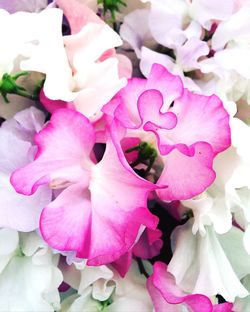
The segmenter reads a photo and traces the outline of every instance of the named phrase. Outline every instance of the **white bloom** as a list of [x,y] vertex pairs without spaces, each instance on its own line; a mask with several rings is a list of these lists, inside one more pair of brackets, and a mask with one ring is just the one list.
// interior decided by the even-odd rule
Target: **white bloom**
[[206,226],[206,235],[202,236],[198,234],[192,235],[192,219],[184,225],[177,227],[172,235],[174,252],[173,257],[168,266],[168,270],[175,276],[177,285],[183,290],[190,293],[200,293],[209,297],[218,294],[222,295],[226,300],[232,302],[236,296],[242,298],[248,295],[247,289],[241,284],[240,280],[245,276],[250,273],[250,257],[246,252],[242,243],[243,237],[243,232],[234,227],[230,231],[225,234],[221,235],[215,233],[212,227]]
[[0,311],[24,311],[22,312],[30,311],[39,312],[41,311],[52,312],[59,309],[60,305],[59,294],[57,289],[62,280],[62,274],[56,266],[57,259],[42,240],[36,233],[22,234],[18,235],[18,232],[8,229],[0,229]]
[[78,289],[78,294],[66,299],[62,304],[62,312],[89,311],[99,311],[105,308],[105,311],[114,312],[126,312],[130,310],[132,306],[135,311],[147,311],[151,312],[153,307],[149,296],[146,289],[146,278],[141,274],[139,272],[137,264],[134,262],[131,267],[125,278],[121,278],[115,270],[107,266],[91,267],[85,266],[84,263],[80,264],[79,263],[75,264],[75,269],[72,265],[70,269],[65,267],[62,269],[64,273],[64,280],[72,286],[73,288]]

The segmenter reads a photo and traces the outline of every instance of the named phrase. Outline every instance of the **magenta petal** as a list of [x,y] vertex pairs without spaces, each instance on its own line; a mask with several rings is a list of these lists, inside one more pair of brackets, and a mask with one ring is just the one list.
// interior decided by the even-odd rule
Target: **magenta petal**
[[113,267],[117,270],[121,277],[125,277],[125,276],[129,269],[131,265],[132,261],[132,251],[129,251],[123,255],[118,259],[114,262],[112,264]]
[[141,236],[139,240],[134,246],[133,248],[133,252],[134,256],[139,257],[143,259],[150,259],[158,255],[159,255],[161,249],[163,245],[163,241],[161,239],[162,233],[159,229],[153,230],[146,228]]
[[69,103],[66,102],[61,100],[52,100],[46,97],[44,93],[44,92],[43,88],[40,93],[40,101],[44,107],[45,107],[48,112],[52,113],[56,110],[62,108],[67,108],[69,104]]
[[78,181],[80,176],[83,180],[83,174],[87,179],[87,174],[84,175],[83,167],[92,163],[89,158],[89,156],[94,144],[94,132],[93,127],[87,119],[81,114],[75,111],[68,109],[60,109],[53,114],[50,121],[35,137],[35,142],[38,146],[38,150],[34,161],[26,166],[15,171],[11,177],[11,182],[17,192],[26,195],[30,195],[34,193],[39,185],[55,181],[56,183],[63,182],[73,182]]
[[128,128],[138,128],[141,124],[141,119],[138,111],[137,104],[138,99],[141,93],[146,90],[146,84],[147,80],[139,78],[132,78],[128,80],[128,84],[121,90],[117,94],[106,106],[101,110],[108,115],[114,117],[122,123],[122,125]]
[[[170,144],[184,144],[188,146],[196,142],[206,142],[211,145],[215,154],[221,152],[229,147],[231,143],[231,139],[229,121],[229,115],[226,110],[225,110],[221,101],[217,96],[204,96],[192,93],[187,90],[186,89],[182,97],[174,102],[174,106],[171,108],[171,112],[175,113],[178,119],[176,127],[169,131],[165,134],[159,133],[160,141],[159,147],[162,152],[162,145],[169,144],[168,142],[174,142]],[[166,136],[167,140],[163,137]]]
[[148,78],[145,90],[154,89],[159,90],[163,96],[164,100],[163,112],[166,112],[171,102],[178,98],[182,96],[184,89],[182,81],[180,77],[178,76],[173,75],[163,66],[159,64],[153,64]]
[[175,114],[171,112],[161,113],[161,109],[164,103],[164,98],[160,91],[156,90],[145,90],[140,96],[138,100],[138,107],[139,113],[144,125],[144,130],[152,130],[147,128],[147,123],[154,124],[156,128],[153,130],[157,132],[157,128],[170,129],[174,128],[177,123],[177,119]]
[[82,185],[79,183],[69,187],[65,190],[52,202],[45,208],[43,209],[40,220],[40,227],[44,240],[53,248],[64,251],[79,250],[84,250],[83,256],[87,257],[89,252],[90,244],[91,222],[91,205],[88,191],[84,191]]
[[[180,289],[176,286],[174,278],[167,270],[167,265],[157,261],[154,265],[154,272],[149,278],[147,282],[147,286],[153,302],[154,306],[156,312],[175,311],[179,311],[178,306],[182,304],[188,308],[193,312],[213,312],[212,302],[206,296],[198,294],[194,294],[188,295],[183,294]],[[172,305],[176,305],[176,308]]]
[[213,308],[213,312],[233,312],[233,303],[225,302],[226,303],[218,304],[214,305]]
[[168,187],[157,191],[160,198],[167,201],[185,199],[191,198],[203,192],[214,180],[216,175],[212,167],[214,155],[213,151],[210,145],[204,142],[200,142],[191,146],[194,153],[192,157],[184,154],[177,149],[175,149],[163,158],[164,162],[164,169],[157,183],[160,185],[165,185]]

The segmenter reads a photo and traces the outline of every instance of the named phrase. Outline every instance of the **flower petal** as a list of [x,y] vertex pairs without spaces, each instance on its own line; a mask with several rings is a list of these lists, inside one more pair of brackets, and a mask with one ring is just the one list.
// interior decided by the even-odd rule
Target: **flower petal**
[[159,185],[165,185],[168,187],[157,191],[159,197],[163,200],[172,200],[189,199],[201,193],[210,185],[211,185],[215,178],[215,173],[212,167],[213,159],[214,155],[210,145],[204,142],[193,144],[192,148],[194,153],[195,154],[188,156],[176,149],[169,153],[167,156],[163,157],[164,165],[163,171],[157,183]]
[[167,265],[157,261],[154,265],[153,275],[149,278],[147,282],[147,286],[154,304],[156,312],[160,312],[169,311],[177,312],[181,310],[181,307],[177,306],[178,305],[184,306],[190,309],[194,312],[202,312],[200,311],[208,312],[212,312],[213,310],[212,304],[208,297],[203,295],[197,294],[186,295],[180,291],[180,289],[176,286],[174,278],[167,270]]
[[[50,121],[41,132],[36,135],[35,140],[38,147],[38,151],[34,161],[26,166],[17,170],[12,174],[11,181],[17,192],[22,194],[29,195],[33,194],[40,185],[50,182],[58,184],[65,182],[70,182],[78,180],[81,175],[83,181],[87,179],[87,175],[83,178],[84,169],[81,167],[88,167],[91,163],[89,156],[94,144],[94,131],[92,126],[86,118],[81,114],[69,109],[60,109],[53,114]],[[67,168],[67,170],[61,171],[62,168]]]

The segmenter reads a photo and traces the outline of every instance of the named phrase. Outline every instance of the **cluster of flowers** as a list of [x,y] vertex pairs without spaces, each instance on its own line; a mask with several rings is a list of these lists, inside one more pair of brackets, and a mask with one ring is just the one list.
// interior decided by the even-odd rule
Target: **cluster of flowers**
[[108,0],[11,0],[1,0],[0,5],[0,118],[0,311],[123,312],[133,311],[144,312],[186,311],[197,312],[250,312],[250,126],[250,0]]

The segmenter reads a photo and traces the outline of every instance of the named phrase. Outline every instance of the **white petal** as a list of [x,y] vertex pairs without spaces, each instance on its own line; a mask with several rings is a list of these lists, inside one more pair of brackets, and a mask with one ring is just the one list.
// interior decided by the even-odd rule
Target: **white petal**
[[[190,221],[183,226],[177,228],[174,233],[173,238],[174,249],[175,248],[173,257],[168,267],[169,271],[176,277],[176,283],[180,286],[182,290],[193,293],[200,293],[210,297],[220,293],[227,301],[234,301],[236,296],[243,297],[248,295],[247,291],[240,282],[243,272],[246,276],[248,270],[250,273],[249,257],[244,249],[242,242],[243,233],[236,228],[223,235],[216,235],[211,227],[206,227],[206,234],[203,238],[198,234],[194,236],[191,231],[192,222]],[[234,248],[231,249],[235,256],[233,257],[232,252],[229,252],[227,247],[232,240]],[[179,259],[185,259],[185,261],[179,261]],[[240,266],[244,268],[242,272]]]

